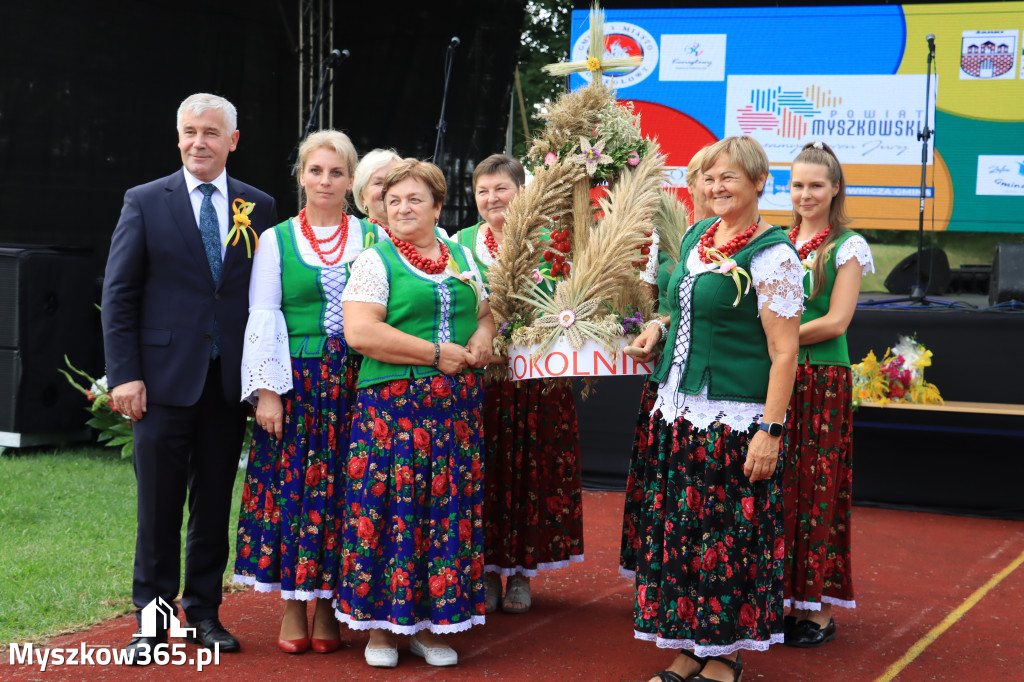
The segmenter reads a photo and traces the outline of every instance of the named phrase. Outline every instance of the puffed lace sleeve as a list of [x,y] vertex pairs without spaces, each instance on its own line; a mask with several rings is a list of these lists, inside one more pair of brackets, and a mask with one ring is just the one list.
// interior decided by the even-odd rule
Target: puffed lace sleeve
[[657,286],[658,262],[658,253],[660,240],[656,229],[654,230],[651,237],[652,241],[646,267],[640,276],[641,281]]
[[872,254],[869,246],[865,239],[857,233],[841,243],[836,254],[836,267],[839,268],[851,259],[856,259],[860,265],[862,277],[875,271]]
[[287,326],[281,310],[281,275],[280,256],[274,228],[270,228],[261,235],[260,244],[254,255],[249,291],[249,315],[243,344],[242,367],[242,399],[254,404],[258,396],[258,389],[268,389],[283,395],[292,389],[292,378]]
[[379,254],[372,248],[361,253],[353,262],[348,280],[342,295],[342,301],[376,303],[386,307],[388,303],[390,287],[386,268]]
[[803,308],[803,267],[797,254],[791,246],[783,243],[768,247],[755,254],[751,263],[751,275],[752,283],[757,292],[759,312],[766,306],[780,317],[789,318],[801,315]]

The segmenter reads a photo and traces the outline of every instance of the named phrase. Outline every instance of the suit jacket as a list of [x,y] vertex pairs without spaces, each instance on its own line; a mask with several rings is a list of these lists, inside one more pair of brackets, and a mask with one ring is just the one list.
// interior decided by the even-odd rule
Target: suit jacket
[[[120,218],[112,236],[102,293],[102,318],[108,383],[111,387],[141,378],[146,384],[147,401],[172,406],[187,406],[198,402],[208,371],[215,319],[218,325],[224,394],[230,405],[239,401],[241,389],[240,373],[243,337],[248,314],[248,287],[252,263],[243,240],[227,246],[219,283],[214,283],[185,183],[184,172],[180,170],[171,175],[127,190]],[[274,198],[228,176],[228,207],[237,197],[256,204],[250,218],[257,235],[278,222]]]

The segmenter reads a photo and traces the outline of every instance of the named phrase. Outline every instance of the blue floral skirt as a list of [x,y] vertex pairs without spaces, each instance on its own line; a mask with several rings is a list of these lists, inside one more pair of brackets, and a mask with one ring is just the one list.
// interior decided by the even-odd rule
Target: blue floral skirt
[[280,441],[263,429],[255,427],[243,489],[236,544],[235,581],[253,585],[260,592],[280,591],[282,598],[305,600],[334,597],[338,577],[340,537],[344,506],[344,470],[357,378],[362,356],[345,352],[344,345],[332,339],[321,358],[292,358],[293,390],[283,397],[284,416],[283,437]]
[[636,533],[640,536],[635,558],[634,630],[636,638],[656,642],[659,647],[692,649],[698,656],[725,655],[741,649],[762,650],[783,640],[783,564],[785,557],[781,484],[784,466],[781,459],[772,477],[752,484],[743,472],[748,443],[758,427],[740,431],[716,421],[707,430],[697,429],[683,416],[667,425],[657,410],[649,423],[649,442],[641,460],[633,467],[642,501],[636,508]]
[[452,378],[440,375],[422,379],[398,380],[369,386],[358,392],[347,466],[346,517],[342,543],[342,565],[335,617],[353,629],[383,628],[399,634],[411,634],[427,628],[436,633],[458,632],[484,622],[482,497],[483,493],[483,379],[468,371]]

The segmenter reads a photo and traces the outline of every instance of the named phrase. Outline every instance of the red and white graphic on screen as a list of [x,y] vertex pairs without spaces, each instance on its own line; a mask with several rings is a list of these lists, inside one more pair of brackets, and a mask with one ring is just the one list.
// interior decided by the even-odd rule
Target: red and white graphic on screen
[[[633,37],[619,33],[615,33],[604,36],[604,58],[628,57],[635,56],[644,57],[644,52],[640,44]],[[615,75],[632,72],[633,68],[629,71],[625,72],[614,72]]]
[[983,42],[964,40],[961,61],[961,67],[963,71],[975,77],[982,78],[994,78],[1002,75],[1010,71],[1014,63],[1014,56],[1011,45],[1001,41],[997,43],[987,39]]

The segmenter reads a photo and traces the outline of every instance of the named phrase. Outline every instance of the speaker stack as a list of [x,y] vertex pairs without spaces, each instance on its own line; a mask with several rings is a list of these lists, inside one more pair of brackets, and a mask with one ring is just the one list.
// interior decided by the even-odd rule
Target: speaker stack
[[989,292],[989,304],[992,305],[1013,300],[1024,303],[1024,243],[1007,243],[1001,242],[996,245],[992,269]]
[[85,398],[71,387],[57,369],[65,369],[65,354],[75,366],[94,373],[102,366],[98,311],[95,306],[97,294],[92,261],[87,251],[0,244],[0,446],[15,447],[85,439],[89,437]]

